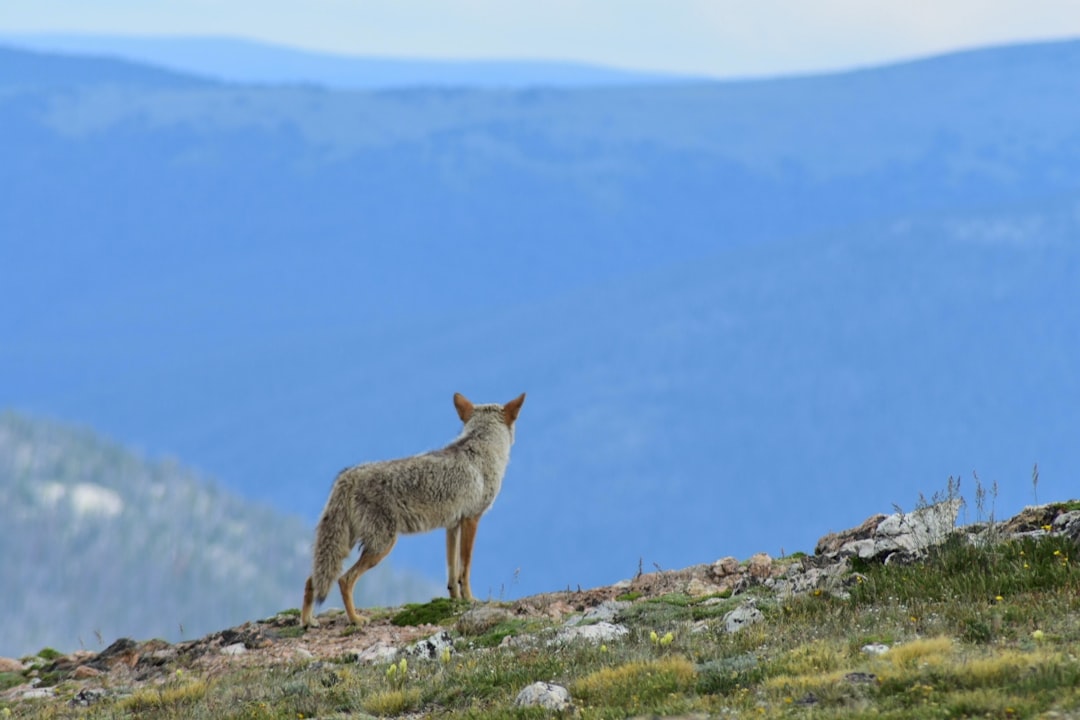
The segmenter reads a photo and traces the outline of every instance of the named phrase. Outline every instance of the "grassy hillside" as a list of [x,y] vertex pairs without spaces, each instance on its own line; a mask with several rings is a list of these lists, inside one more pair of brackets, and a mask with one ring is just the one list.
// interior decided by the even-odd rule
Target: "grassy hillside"
[[[99,649],[122,634],[178,639],[189,638],[296,602],[310,567],[311,526],[301,520],[246,501],[172,460],[150,461],[87,430],[6,412],[0,414],[0,583],[4,590],[3,621],[0,625],[0,655],[19,655],[48,645],[62,650]],[[429,597],[430,584],[395,573],[388,566],[379,570],[360,592],[368,602],[376,605]]]
[[[1080,501],[1046,505],[1004,523],[983,522],[960,529],[915,562],[833,561],[824,556],[771,559],[758,555],[740,565],[733,557],[683,571],[640,574],[620,587],[556,593],[472,608],[443,601],[375,614],[370,625],[356,629],[331,614],[321,629],[304,631],[296,625],[296,610],[175,648],[129,643],[137,658],[131,668],[106,652],[95,658],[24,658],[27,669],[7,676],[10,686],[38,676],[40,690],[18,684],[0,702],[6,717],[59,717],[68,705],[89,706],[78,717],[216,718],[401,717],[539,718],[557,713],[517,703],[520,691],[534,682],[554,683],[570,691],[565,714],[586,719],[637,716],[739,716],[777,718],[806,715],[831,718],[1072,717],[1080,710],[1080,661],[1074,651],[1080,639],[1080,572],[1077,568]],[[716,576],[720,567],[743,580],[718,592],[701,579]],[[80,662],[107,671],[82,682],[70,674]],[[445,628],[443,650],[410,644]],[[732,611],[749,608],[757,618],[732,626]]]

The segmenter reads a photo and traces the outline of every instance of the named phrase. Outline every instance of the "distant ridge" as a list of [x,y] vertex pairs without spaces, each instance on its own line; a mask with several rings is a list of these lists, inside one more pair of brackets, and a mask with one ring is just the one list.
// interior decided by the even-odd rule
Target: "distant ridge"
[[[311,530],[297,517],[282,514],[229,493],[173,460],[148,461],[87,429],[0,410],[0,553],[0,587],[5,588],[4,621],[0,627],[0,655],[19,655],[50,646],[67,650],[130,632],[176,640],[204,633],[222,624],[275,613],[298,603],[298,590],[309,567]],[[357,592],[370,604],[391,604],[406,599],[426,599],[437,589],[433,583],[386,567]]]
[[79,57],[38,50],[27,50],[4,46],[0,38],[0,65],[9,78],[18,79],[16,83],[32,82],[36,88],[51,87],[73,87],[89,82],[98,82],[107,77],[110,82],[131,86],[178,87],[210,82],[209,80],[137,62],[108,57]]
[[0,44],[32,50],[107,57],[149,64],[175,71],[231,82],[258,84],[315,84],[337,89],[374,89],[433,86],[493,88],[617,86],[685,82],[699,79],[688,76],[625,70],[575,62],[510,60],[439,60],[397,59],[343,55],[302,50],[239,38],[215,37],[30,34],[26,35],[0,34]]

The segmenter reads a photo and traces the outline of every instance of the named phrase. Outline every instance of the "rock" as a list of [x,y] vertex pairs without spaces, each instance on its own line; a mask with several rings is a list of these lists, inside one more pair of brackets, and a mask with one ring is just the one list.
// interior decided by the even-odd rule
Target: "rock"
[[179,653],[175,647],[167,646],[161,648],[142,653],[140,660],[140,664],[145,663],[152,666],[162,666],[175,659]]
[[521,690],[515,700],[515,707],[541,707],[548,710],[557,712],[566,710],[572,707],[571,697],[567,689],[561,686],[544,682],[536,682]]
[[584,640],[595,643],[608,642],[622,637],[628,634],[629,630],[624,625],[600,622],[596,624],[563,628],[557,634],[550,644],[563,644],[578,640]]
[[105,698],[109,694],[104,688],[82,688],[69,702],[69,706],[74,707],[87,707]]
[[823,589],[833,594],[837,594],[844,581],[844,575],[849,567],[846,561],[829,563],[821,567],[808,567],[798,572],[788,572],[784,578],[776,580],[775,589],[778,597],[783,599],[791,596],[804,594],[817,589]]
[[555,601],[548,605],[544,612],[544,615],[554,620],[559,620],[565,615],[575,613],[574,608],[564,601]]
[[884,644],[876,643],[878,644],[869,644],[862,647],[861,652],[872,655],[881,655],[889,651],[889,646]]
[[956,499],[917,509],[910,513],[897,513],[888,516],[874,515],[857,528],[825,536],[818,541],[816,552],[826,557],[847,557],[854,556],[864,559],[887,559],[890,555],[897,554],[893,561],[905,561],[919,556],[928,548],[942,543],[954,531],[961,500]]
[[738,560],[730,555],[714,562],[710,569],[711,574],[717,579],[736,574],[740,571],[741,566]]
[[725,630],[729,633],[735,633],[747,626],[762,621],[764,618],[763,614],[754,605],[747,603],[731,611],[725,615],[722,620]]
[[525,598],[514,603],[512,612],[515,617],[544,617],[559,621],[563,616],[575,613],[576,609],[564,600],[548,597]]
[[529,635],[507,635],[500,641],[499,648],[522,648],[533,647],[537,644],[535,636]]
[[313,659],[315,654],[305,648],[299,647],[301,648],[295,648],[294,652],[294,656],[298,657],[302,659]]
[[26,668],[20,661],[13,659],[4,657],[0,657],[0,672],[9,672],[16,673],[23,672]]
[[1060,512],[1060,506],[1052,504],[1039,506],[1027,506],[1019,513],[1002,524],[999,530],[1006,534],[1016,534],[1040,530],[1052,524]]
[[838,552],[844,546],[854,541],[871,539],[878,525],[887,517],[883,514],[877,514],[870,517],[857,527],[836,533],[830,533],[819,539],[815,548],[815,555],[830,555]]
[[129,638],[120,638],[85,664],[105,672],[120,664],[133,668],[137,663],[140,656],[137,643]]
[[392,662],[395,658],[398,652],[396,648],[382,641],[378,641],[358,654],[356,660],[360,663],[375,663]]
[[716,593],[721,590],[716,586],[703,582],[700,578],[694,577],[688,583],[686,589],[686,593],[692,597],[700,597]]
[[754,555],[748,560],[748,571],[751,577],[760,581],[763,581],[771,576],[773,567],[773,559],[766,553],[762,552]]
[[513,618],[513,613],[506,609],[495,605],[486,604],[475,606],[464,613],[457,621],[456,628],[461,634],[470,636],[481,635],[501,623]]
[[1080,544],[1080,511],[1070,511],[1059,514],[1054,520],[1052,524],[1053,532],[1063,534]]
[[607,622],[612,622],[620,612],[631,606],[631,602],[622,601],[607,600],[585,612],[583,616],[572,617],[564,624],[567,626],[574,626],[584,623]]
[[45,687],[43,688],[32,688],[21,693],[21,699],[39,699],[50,698],[55,695],[55,688],[51,687]]
[[246,649],[252,650],[266,647],[272,644],[273,640],[264,633],[263,629],[250,623],[246,623],[240,627],[221,631],[218,635],[223,646],[227,646],[242,643]]
[[879,552],[879,548],[876,540],[872,539],[865,539],[852,541],[844,545],[836,554],[842,557],[847,557],[852,556],[868,560],[874,558]]
[[890,541],[895,544],[897,549],[919,554],[928,548],[942,543],[954,529],[961,502],[959,498],[918,509],[910,513],[895,513],[882,520],[875,533],[875,541],[880,545],[885,545]]
[[220,654],[234,656],[241,655],[247,652],[244,642],[237,642],[221,648]]
[[96,677],[102,675],[101,671],[88,665],[79,665],[73,672],[72,677],[77,680],[87,679],[92,677]]
[[444,648],[450,648],[452,652],[453,641],[449,633],[444,630],[424,640],[418,641],[404,650],[405,655],[415,658],[435,660],[440,658]]

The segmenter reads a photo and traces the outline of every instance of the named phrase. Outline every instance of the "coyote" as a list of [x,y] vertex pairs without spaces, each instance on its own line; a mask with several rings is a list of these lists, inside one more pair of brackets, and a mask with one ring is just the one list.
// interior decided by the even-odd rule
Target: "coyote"
[[[366,622],[354,608],[353,589],[359,577],[389,554],[399,534],[446,528],[448,588],[451,598],[473,599],[470,584],[471,555],[479,517],[490,507],[500,489],[514,438],[514,425],[525,398],[525,393],[504,405],[491,404],[474,405],[458,392],[452,400],[464,427],[459,437],[442,449],[402,459],[362,464],[344,470],[337,477],[316,529],[312,574],[305,583],[301,621],[303,627],[318,625],[312,614],[313,604],[323,602],[337,577],[349,621],[357,625]],[[362,552],[357,562],[338,578],[344,560],[358,543]]]

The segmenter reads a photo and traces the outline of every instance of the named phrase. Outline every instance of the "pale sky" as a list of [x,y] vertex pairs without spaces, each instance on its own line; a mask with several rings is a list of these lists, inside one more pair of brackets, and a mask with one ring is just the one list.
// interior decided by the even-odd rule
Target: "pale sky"
[[923,56],[958,49],[1031,40],[1080,37],[1080,0],[534,0],[527,2],[516,0],[0,0],[0,33],[47,32],[117,34],[222,35],[261,40],[294,47],[352,55],[468,59],[539,59],[572,60],[635,69],[684,72],[722,77],[785,74],[840,69]]

